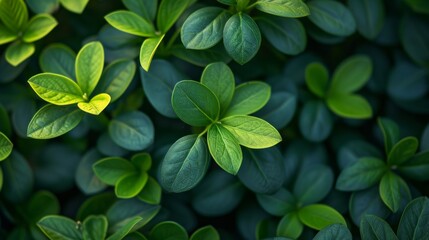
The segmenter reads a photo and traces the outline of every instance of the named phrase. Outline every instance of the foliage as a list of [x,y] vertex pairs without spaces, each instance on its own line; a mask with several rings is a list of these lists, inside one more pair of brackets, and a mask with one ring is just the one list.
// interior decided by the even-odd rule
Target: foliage
[[251,240],[328,239],[429,239],[429,192],[426,186],[429,181],[429,79],[429,3],[423,0],[124,0],[0,0],[0,239],[147,240],[194,240],[247,239]]

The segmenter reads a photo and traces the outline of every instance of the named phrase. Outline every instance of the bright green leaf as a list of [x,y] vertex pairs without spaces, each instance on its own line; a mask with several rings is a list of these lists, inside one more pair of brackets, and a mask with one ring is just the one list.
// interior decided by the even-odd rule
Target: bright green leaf
[[347,227],[342,224],[333,224],[326,227],[319,231],[313,239],[314,240],[353,240],[352,235],[350,231]]
[[137,171],[134,165],[129,161],[125,159],[117,157],[109,157],[100,160],[93,165],[94,172],[99,179],[105,183],[109,185],[115,185],[119,180],[125,176],[136,172]]
[[303,223],[300,220],[297,213],[295,212],[294,212],[286,214],[284,217],[282,217],[277,227],[276,231],[276,235],[282,237],[288,237],[294,239],[298,239],[301,234],[302,234],[304,227]]
[[111,98],[109,94],[105,93],[102,93],[95,96],[88,102],[80,102],[78,103],[78,107],[83,111],[94,115],[98,115],[107,107],[110,102]]
[[39,139],[45,139],[54,138],[64,134],[70,131],[78,125],[82,119],[84,114],[75,106],[59,106],[48,104],[38,110],[31,120],[28,126],[27,132],[27,136],[32,138]]
[[337,93],[345,94],[346,93],[351,93],[356,91],[363,87],[370,78],[372,74],[372,63],[370,58],[364,55],[355,55],[348,58],[342,62],[336,69],[333,75],[332,80],[329,91],[329,93],[334,95]]
[[0,45],[8,43],[13,41],[18,38],[18,35],[12,31],[10,30],[5,26],[1,23],[0,24]]
[[151,22],[135,13],[131,11],[119,10],[108,14],[105,17],[106,21],[115,28],[121,31],[131,34],[143,37],[153,37],[155,34],[155,29]]
[[157,22],[158,30],[165,34],[176,22],[182,14],[189,6],[195,2],[195,0],[183,0],[179,1],[173,0],[162,0],[159,6],[157,17]]
[[96,240],[105,239],[108,225],[108,222],[106,217],[102,215],[91,215],[84,220],[82,226],[82,235],[84,240]]
[[362,119],[366,119],[371,117],[373,113],[371,106],[367,100],[363,97],[359,95],[355,94],[337,94],[333,95],[330,95],[327,100],[328,107],[336,114],[340,116],[345,118]]
[[190,240],[220,240],[220,236],[216,229],[212,226],[210,225],[198,229],[193,233],[189,239]]
[[155,179],[151,177],[149,177],[144,187],[140,192],[138,195],[138,198],[143,201],[150,204],[160,204],[162,193],[162,189],[161,187]]
[[37,224],[42,231],[47,236],[52,240],[79,240],[83,239],[82,234],[80,230],[80,226],[74,221],[66,217],[54,215],[49,215],[42,218]]
[[79,14],[81,14],[84,10],[89,1],[90,0],[59,0],[63,7],[72,12]]
[[67,77],[71,79],[76,79],[75,74],[74,64],[75,64],[76,55],[71,48],[66,45],[62,44],[51,44],[42,51],[40,55],[39,62],[41,68],[43,72],[47,72],[59,74]]
[[389,208],[393,212],[397,212],[400,208],[411,200],[411,195],[410,190],[407,184],[403,179],[392,172],[389,171],[385,173],[380,182],[379,189],[381,198],[383,201]]
[[398,238],[402,240],[410,240],[429,239],[429,230],[428,226],[429,220],[429,199],[426,197],[419,197],[410,202],[406,207],[404,211],[400,220],[397,232]]
[[8,157],[11,154],[13,146],[12,142],[10,141],[6,135],[1,132],[0,133],[0,161],[2,161]]
[[58,24],[56,20],[51,15],[47,14],[39,14],[30,19],[23,33],[22,40],[25,42],[33,42],[38,40],[44,37],[45,36]]
[[104,64],[104,51],[103,46],[100,42],[96,41],[85,44],[78,53],[76,58],[75,67],[77,82],[83,92],[87,94],[87,97],[89,97],[95,88],[100,79],[103,70]]
[[16,33],[20,32],[28,22],[28,11],[25,2],[22,0],[4,0],[0,1],[0,18],[5,26],[10,30],[15,32]]
[[187,232],[182,226],[177,223],[170,221],[167,221],[159,223],[153,227],[149,234],[149,238],[152,240],[188,240],[188,236]]
[[303,17],[309,15],[310,11],[306,4],[301,0],[258,0],[256,3],[256,9],[274,15],[282,17],[294,18]]
[[115,193],[118,198],[130,198],[134,197],[138,195],[145,185],[147,181],[149,176],[146,172],[141,172],[143,173],[132,173],[128,175],[124,176],[117,181],[115,185]]
[[414,137],[407,137],[402,139],[394,145],[393,146],[390,152],[389,151],[387,162],[391,165],[401,165],[407,162],[410,158],[414,156],[418,148],[418,139]]
[[320,204],[309,205],[304,207],[299,210],[298,215],[303,224],[313,229],[320,230],[332,224],[339,223],[344,224],[342,225],[347,225],[345,220],[341,214],[336,210],[328,205]]
[[228,108],[224,116],[241,115],[245,115],[253,113],[257,111],[263,107],[267,103],[270,98],[271,94],[271,87],[267,84],[263,82],[257,81],[248,81],[250,82],[243,83],[239,85],[235,88],[234,95]]
[[152,61],[152,59],[159,45],[162,41],[165,35],[164,33],[163,35],[155,37],[148,38],[144,40],[143,44],[141,45],[139,58],[140,60],[140,64],[145,71],[149,71],[150,65]]
[[307,87],[309,88],[312,93],[319,97],[324,98],[326,94],[327,89],[329,82],[329,75],[328,71],[325,66],[320,63],[316,62],[311,64],[310,64],[306,66],[305,73],[305,79]]
[[17,66],[30,57],[35,51],[35,45],[32,43],[27,43],[19,41],[16,41],[7,47],[5,56],[8,63],[15,67]]
[[223,40],[225,48],[229,55],[238,63],[242,65],[246,63],[252,59],[257,53],[260,47],[261,43],[261,34],[259,28],[252,18],[248,14],[240,12],[236,14],[229,18],[225,25],[223,32]]
[[398,240],[398,239],[390,226],[386,221],[379,217],[372,215],[364,215],[360,223],[360,232],[362,239],[362,240],[385,239]]
[[132,156],[131,161],[137,169],[138,169],[142,172],[146,172],[149,171],[152,165],[152,159],[150,155],[150,154],[144,152],[142,153],[138,153]]

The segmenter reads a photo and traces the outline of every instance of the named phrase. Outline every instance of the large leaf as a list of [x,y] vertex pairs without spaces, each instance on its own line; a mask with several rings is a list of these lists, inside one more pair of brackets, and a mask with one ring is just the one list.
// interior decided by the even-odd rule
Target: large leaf
[[282,17],[294,18],[306,16],[310,14],[309,8],[307,6],[302,0],[258,0],[256,3],[256,9],[270,14],[275,15]]
[[340,116],[345,118],[362,119],[366,119],[371,117],[373,113],[371,106],[367,100],[363,97],[359,95],[355,94],[349,94],[338,94],[330,95],[327,100],[328,107],[336,114]]
[[24,28],[23,27],[27,24],[28,20],[28,11],[25,2],[22,0],[4,0],[0,1],[0,18],[5,26],[10,30],[15,32],[16,33],[17,33]]
[[61,216],[55,215],[48,215],[41,219],[37,224],[44,234],[48,236],[50,239],[55,240],[63,239],[64,240],[79,240],[83,239],[82,233],[79,229],[79,225],[74,221],[69,218]]
[[136,172],[136,168],[132,163],[125,159],[117,157],[109,157],[100,160],[93,164],[93,168],[94,172],[99,179],[103,182],[110,185],[115,185],[119,180],[125,176]]
[[360,223],[360,232],[362,239],[362,240],[383,239],[389,239],[396,240],[398,239],[392,229],[386,221],[381,218],[378,217],[373,215],[364,215]]
[[285,237],[289,237],[293,239],[298,239],[302,233],[304,229],[304,225],[303,224],[299,218],[298,214],[295,212],[294,212],[286,214],[284,217],[282,217],[277,227],[276,231],[276,235],[278,236]]
[[329,91],[330,91],[330,94],[341,93],[351,93],[356,91],[363,87],[370,78],[372,73],[372,63],[370,58],[364,55],[355,55],[344,60],[336,69],[333,75],[332,80]]
[[383,201],[389,208],[392,212],[396,212],[402,207],[406,205],[411,199],[411,195],[410,190],[406,182],[400,177],[394,173],[387,171],[380,181],[379,189],[381,198]]
[[309,140],[315,142],[319,142],[325,140],[330,134],[332,130],[333,126],[333,119],[332,115],[327,108],[323,102],[319,101],[311,101],[306,103],[301,111],[299,118],[299,128],[304,137]]
[[326,227],[319,231],[313,239],[314,240],[353,240],[352,235],[350,231],[347,227],[342,224],[333,224]]
[[59,0],[63,7],[72,12],[79,14],[83,12],[85,8],[89,1],[90,0]]
[[87,217],[83,222],[82,227],[83,231],[82,232],[83,239],[88,240],[94,240],[105,239],[108,225],[108,222],[106,217],[102,215],[94,215]]
[[181,31],[181,38],[182,42],[186,48],[193,49],[206,49],[211,47],[218,43],[222,39],[223,35],[223,29],[228,19],[231,15],[229,12],[221,8],[215,7],[206,7],[198,10],[192,13],[186,20],[183,24]]
[[58,24],[56,20],[51,15],[47,14],[39,14],[35,16],[28,22],[28,23],[23,33],[22,40],[26,42],[33,42],[38,40],[44,37],[45,36]]
[[295,181],[293,188],[293,194],[301,204],[305,205],[318,202],[325,198],[331,190],[334,180],[334,174],[332,170],[328,167],[323,165],[309,165],[311,166],[302,167],[298,176]]
[[270,214],[274,216],[283,216],[294,211],[296,207],[296,200],[294,196],[287,190],[285,188],[281,188],[275,193],[270,195],[266,194],[260,194],[256,195],[259,203],[264,210]]
[[429,199],[426,197],[419,197],[410,202],[405,209],[402,216],[398,227],[397,234],[399,239],[404,240],[412,240],[425,239],[429,238]]
[[220,110],[219,102],[217,98],[211,90],[210,90],[204,85],[198,82],[190,80],[183,80],[176,84],[173,90],[171,99],[173,108],[178,117],[183,121],[188,124],[192,126],[206,126],[213,122],[217,121],[219,116]]
[[248,14],[240,12],[236,14],[229,18],[225,25],[223,32],[223,36],[224,44],[226,50],[231,57],[237,62],[242,65],[248,62],[255,56],[259,49],[261,44],[261,34],[257,25],[254,21]]
[[206,172],[208,167],[210,158],[209,157],[207,146],[203,138],[196,135],[189,135],[179,139],[170,147],[161,164],[160,171],[160,182],[164,189],[173,192],[181,192],[186,191],[194,187],[202,179]]
[[333,208],[327,205],[319,204],[312,204],[314,205],[309,205],[302,208],[298,211],[298,215],[303,224],[313,229],[320,230],[332,224],[336,223],[340,223],[344,225],[347,225],[345,220],[342,215]]
[[242,162],[242,152],[238,142],[234,135],[227,129],[223,125],[219,124],[214,124],[210,126],[207,134],[208,144],[209,151],[213,158],[219,166],[227,172],[234,175],[238,173],[240,167]]
[[59,74],[67,77],[71,79],[76,79],[75,74],[74,63],[75,65],[76,54],[67,46],[63,44],[51,44],[42,51],[39,58],[39,63],[41,68],[43,72],[47,72]]
[[47,139],[57,137],[64,134],[68,132],[74,128],[79,124],[83,117],[84,113],[75,106],[57,106],[50,104],[43,106],[39,111],[38,110],[31,120],[28,126],[27,132],[27,136],[32,138],[41,139]]
[[6,50],[5,56],[8,63],[15,67],[21,64],[22,63],[32,55],[35,51],[35,45],[32,43],[27,43],[19,41],[15,41],[15,42],[8,46]]
[[248,81],[250,82],[243,83],[239,85],[235,88],[234,95],[229,106],[224,115],[224,117],[228,116],[237,115],[245,115],[253,113],[257,111],[263,107],[267,103],[270,98],[271,92],[271,87],[267,84],[263,82],[257,81]]
[[163,33],[165,33],[172,27],[182,14],[189,6],[195,2],[195,0],[184,0],[180,1],[172,0],[162,0],[160,5],[159,6],[157,17],[157,22],[158,30],[159,30]]
[[374,39],[378,36],[381,31],[384,24],[385,16],[384,4],[382,0],[348,0],[348,5],[350,10],[355,18],[358,30],[361,35],[368,39]]
[[11,153],[12,152],[13,144],[12,143],[4,133],[0,132],[0,161],[2,161],[8,157]]
[[402,139],[394,145],[393,146],[390,152],[389,152],[387,161],[391,166],[394,165],[401,165],[407,162],[410,158],[414,156],[418,148],[418,139],[414,137],[407,137]]
[[114,142],[120,146],[124,148],[129,150],[136,151],[142,150],[148,147],[153,143],[154,139],[154,127],[152,122],[150,118],[145,114],[141,112],[137,111],[133,111],[129,112],[123,113],[110,121],[109,126],[109,134]]
[[152,61],[152,59],[159,45],[162,41],[165,35],[164,33],[163,35],[155,37],[148,38],[144,40],[143,44],[141,45],[139,58],[140,60],[140,64],[145,71],[149,71],[150,65]]
[[99,42],[91,42],[84,45],[77,55],[75,65],[76,76],[78,85],[79,85],[83,92],[87,94],[87,97],[89,97],[100,79],[104,65],[104,52],[103,45]]
[[111,25],[117,29],[124,32],[135,35],[143,37],[153,37],[155,34],[155,29],[151,22],[135,13],[131,11],[122,10],[118,10],[109,14],[105,16],[106,21]]
[[305,70],[305,78],[306,84],[310,91],[314,94],[319,97],[324,98],[328,89],[329,78],[329,74],[328,71],[325,66],[320,63],[316,62],[308,65],[307,66]]
[[386,164],[381,160],[376,158],[370,157],[364,157],[354,164],[344,169],[340,174],[337,179],[336,188],[343,191],[353,191],[362,190],[370,187],[380,181],[387,169]]

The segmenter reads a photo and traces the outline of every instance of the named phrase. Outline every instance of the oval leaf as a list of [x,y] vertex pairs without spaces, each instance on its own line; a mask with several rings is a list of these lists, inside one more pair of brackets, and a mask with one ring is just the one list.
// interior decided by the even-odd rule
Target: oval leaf
[[398,239],[389,224],[384,220],[376,216],[372,215],[365,215],[364,217],[363,215],[360,225],[360,232],[362,239],[389,239],[396,240]]
[[325,140],[330,134],[332,130],[333,126],[333,119],[331,114],[328,110],[323,102],[319,101],[310,101],[305,104],[300,114],[299,119],[299,127],[304,137],[309,140],[315,142],[319,142]]
[[33,42],[38,40],[42,38],[48,34],[54,28],[55,28],[58,23],[57,22],[51,15],[47,14],[39,14],[35,16],[27,23],[27,25],[22,36],[22,40],[25,42]]
[[15,67],[22,63],[32,55],[35,51],[35,45],[32,43],[27,43],[19,41],[16,41],[7,47],[5,54],[5,57],[7,61],[11,65]]
[[336,69],[333,75],[331,85],[329,90],[330,94],[334,93],[351,93],[356,91],[362,88],[370,78],[372,74],[372,63],[370,58],[364,55],[355,55],[344,60]]
[[200,228],[193,233],[189,239],[190,240],[220,240],[220,237],[218,232],[213,226],[209,225],[210,226],[207,226]]
[[270,214],[274,216],[284,216],[294,211],[296,207],[296,202],[295,198],[289,191],[284,188],[280,188],[276,193],[270,195],[264,194],[260,194],[256,195],[259,203],[264,210]]
[[282,217],[277,227],[276,231],[276,235],[282,237],[288,237],[294,239],[298,239],[299,237],[302,233],[304,228],[303,224],[299,218],[297,212],[287,213],[284,217]]
[[428,226],[429,220],[429,199],[426,197],[419,197],[410,202],[405,209],[402,216],[398,228],[397,233],[399,239],[409,240],[413,240],[424,239],[429,238],[429,230]]
[[75,65],[76,76],[78,85],[79,85],[83,92],[87,94],[87,97],[89,97],[96,86],[101,76],[104,65],[104,51],[103,46],[100,42],[96,41],[97,42],[91,42],[84,45],[77,55]]
[[88,102],[80,102],[77,104],[79,108],[83,111],[94,115],[98,115],[107,107],[110,102],[111,98],[109,94],[103,93],[102,93],[95,96]]
[[79,240],[83,238],[81,231],[79,229],[79,225],[74,221],[66,217],[54,215],[49,215],[44,217],[37,223],[38,227],[42,230],[43,233],[51,239],[60,239],[75,240]]
[[373,39],[377,37],[381,31],[384,24],[385,15],[384,4],[382,0],[348,0],[348,5],[355,18],[358,30],[361,35],[368,39]]
[[279,16],[283,17],[294,18],[303,17],[309,15],[310,13],[309,9],[305,3],[301,0],[258,0],[256,3],[256,9],[270,14]]
[[173,26],[182,14],[189,6],[195,2],[195,0],[184,0],[180,1],[172,0],[162,0],[159,6],[157,16],[157,25],[159,30],[163,33],[167,33],[169,29]]
[[135,13],[131,11],[122,10],[118,10],[111,13],[105,16],[106,21],[115,28],[121,31],[131,34],[143,37],[153,37],[155,34],[155,29],[151,22]]
[[271,92],[271,87],[267,84],[263,82],[257,81],[248,81],[250,82],[243,83],[239,85],[235,88],[234,95],[228,108],[224,116],[241,115],[245,115],[253,113],[257,111],[263,107],[267,103],[270,98]]
[[122,178],[126,176],[136,172],[137,170],[133,164],[129,161],[125,159],[117,157],[110,157],[99,160],[93,166],[94,172],[99,179],[105,183],[109,185],[114,185]]
[[39,62],[41,68],[43,72],[47,72],[59,74],[67,77],[71,79],[76,79],[75,74],[74,64],[75,64],[76,55],[71,48],[66,45],[62,44],[51,44],[42,51],[40,55]]
[[116,182],[115,187],[115,193],[118,198],[131,198],[137,196],[143,188],[147,182],[148,178],[148,174],[145,172],[140,173],[136,172],[125,176],[121,178]]
[[407,137],[402,139],[393,146],[389,154],[388,153],[388,158],[387,162],[391,165],[399,165],[406,164],[407,161],[414,156],[418,148],[418,139],[414,137]]
[[140,60],[140,64],[145,71],[149,71],[150,66],[152,61],[152,59],[159,45],[162,41],[165,35],[164,33],[163,35],[156,37],[149,38],[145,39],[142,45],[141,45],[139,58]]
[[321,204],[315,204],[307,206],[300,209],[298,213],[299,219],[307,226],[316,230],[320,230],[332,224],[336,223],[340,223],[344,225],[347,225],[345,220],[342,215],[333,208],[329,206]]
[[337,94],[333,95],[330,95],[327,100],[328,107],[336,114],[342,117],[348,118],[359,119],[366,119],[371,117],[373,115],[371,106],[367,100],[363,97],[359,95],[353,94]]
[[293,194],[301,204],[305,205],[318,202],[322,200],[328,195],[331,190],[334,180],[334,174],[331,168],[320,164],[318,165],[311,165],[302,167],[298,176],[295,181],[293,189]]
[[305,78],[306,84],[310,91],[317,96],[321,98],[324,98],[326,94],[327,89],[329,82],[329,75],[328,71],[325,66],[320,63],[316,62],[308,65],[307,66],[305,70]]
[[83,231],[82,232],[83,239],[88,240],[94,240],[105,239],[107,231],[108,223],[107,219],[105,216],[101,215],[91,215],[84,220],[82,226]]
[[355,192],[351,195],[349,205],[349,211],[351,219],[356,226],[359,226],[362,217],[368,214],[379,216],[381,218],[385,219],[392,213],[390,211],[382,200],[379,193],[379,186],[374,186],[370,188],[365,190]]
[[406,205],[411,199],[411,195],[410,190],[406,182],[400,177],[393,173],[389,171],[383,176],[380,182],[379,189],[381,198],[383,201],[389,208],[392,212],[396,212],[402,207]]
[[177,223],[170,221],[166,221],[158,224],[153,227],[149,234],[149,238],[152,240],[188,240],[188,235],[186,231],[182,226]]
[[353,240],[352,235],[350,231],[347,227],[342,224],[333,224],[324,228],[316,234],[316,236],[312,239],[315,240]]

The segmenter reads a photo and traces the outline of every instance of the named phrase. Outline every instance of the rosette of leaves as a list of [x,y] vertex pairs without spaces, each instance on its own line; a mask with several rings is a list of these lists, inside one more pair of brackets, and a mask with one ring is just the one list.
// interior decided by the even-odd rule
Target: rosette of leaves
[[[237,63],[244,64],[252,59],[257,53],[261,45],[261,36],[260,27],[264,35],[273,46],[282,53],[295,55],[303,51],[306,44],[306,37],[304,28],[300,22],[291,18],[297,18],[306,16],[310,13],[306,4],[300,0],[259,0],[252,2],[248,0],[239,0],[225,1],[219,0],[218,2],[229,6],[228,10],[223,8],[210,6],[201,8],[192,13],[186,20],[181,29],[181,38],[182,42],[187,49],[202,50],[213,47],[222,40],[226,51]],[[267,14],[262,16],[252,17],[249,12],[254,9]],[[254,21],[258,19],[258,24]]]
[[412,197],[409,185],[404,181],[403,176],[418,181],[427,181],[429,178],[429,151],[416,152],[418,148],[418,140],[414,137],[405,137],[400,140],[399,133],[399,127],[391,120],[383,118],[378,118],[378,124],[384,138],[386,161],[379,158],[369,156],[360,158],[358,161],[342,170],[336,182],[336,189],[343,191],[358,191],[367,189],[378,184],[378,189],[379,195],[383,203],[394,213],[404,209],[405,205],[412,199]]
[[281,137],[277,130],[267,122],[259,118],[248,115],[262,108],[270,98],[270,88],[268,84],[258,81],[252,81],[241,84],[235,87],[235,80],[232,72],[226,64],[219,62],[208,65],[204,70],[200,82],[189,80],[183,80],[175,84],[171,99],[172,106],[177,116],[184,122],[194,127],[204,129],[200,133],[185,136],[176,141],[169,149],[160,166],[160,183],[167,190],[173,192],[181,192],[191,189],[203,178],[209,165],[210,155],[221,168],[231,174],[237,174],[243,160],[242,151],[240,145],[249,148],[259,149],[271,147],[281,141]]
[[[143,1],[137,0],[124,0],[122,1],[128,10],[120,10],[112,12],[105,16],[106,21],[115,28],[121,31],[134,35],[146,38],[141,45],[139,58],[141,66],[144,70],[148,71],[153,57],[156,51],[162,42],[167,33],[173,26],[182,14],[196,0],[185,0],[181,1],[171,0],[162,0],[159,6],[157,0],[147,0]],[[176,38],[172,37],[170,45]],[[156,19],[156,29],[155,26],[155,17]]]
[[46,36],[57,25],[57,21],[50,14],[38,14],[29,19],[29,15],[27,7],[23,0],[2,0],[0,3],[0,45],[12,42],[6,49],[5,55],[6,61],[13,66],[17,66],[31,56],[35,51],[35,46],[34,42]]
[[108,65],[104,71],[104,52],[103,47],[100,42],[91,42],[84,45],[77,55],[70,49],[61,45],[54,45],[47,48],[42,55],[41,60],[41,66],[45,73],[41,73],[32,77],[27,81],[38,96],[49,103],[36,112],[28,125],[27,134],[29,137],[41,139],[53,138],[66,133],[76,127],[82,119],[85,113],[93,115],[98,115],[107,107],[109,103],[118,99],[124,92],[130,83],[134,75],[136,68],[135,63],[130,60],[117,60]]
[[315,99],[311,99],[305,102],[299,117],[299,126],[302,133],[306,139],[313,141],[321,141],[327,138],[330,134],[332,130],[334,122],[331,112],[343,118],[358,119],[366,119],[372,117],[372,109],[368,101],[362,96],[355,92],[359,90],[367,83],[372,73],[372,64],[371,59],[363,55],[356,55],[343,60],[335,70],[330,81],[328,70],[320,63],[315,62],[308,65],[305,70],[305,81],[307,86],[311,93],[318,97]]

